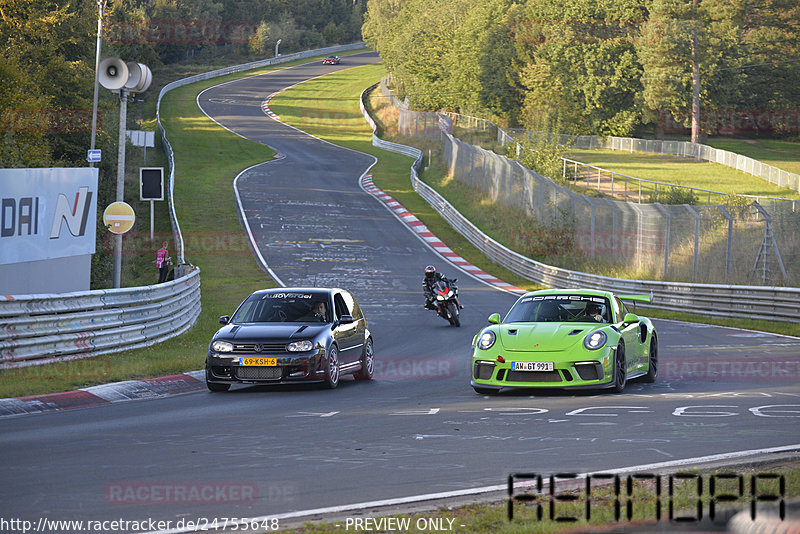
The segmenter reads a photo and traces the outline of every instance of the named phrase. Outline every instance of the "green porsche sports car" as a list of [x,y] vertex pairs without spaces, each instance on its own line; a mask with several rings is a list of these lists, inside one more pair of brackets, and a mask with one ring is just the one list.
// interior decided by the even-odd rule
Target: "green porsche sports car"
[[493,394],[504,388],[577,388],[595,389],[610,388],[615,392],[622,392],[628,380],[640,377],[646,382],[655,382],[658,369],[658,337],[651,320],[630,312],[622,300],[650,302],[652,297],[645,295],[615,295],[609,291],[589,290],[542,290],[527,293],[519,298],[502,321],[496,312],[488,318],[490,324],[478,333],[473,340],[471,385],[478,394]]

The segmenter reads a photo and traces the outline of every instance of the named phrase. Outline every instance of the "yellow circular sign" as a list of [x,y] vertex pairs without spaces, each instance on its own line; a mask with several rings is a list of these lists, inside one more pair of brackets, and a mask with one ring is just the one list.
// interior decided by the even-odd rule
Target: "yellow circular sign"
[[126,203],[121,201],[117,201],[109,205],[105,210],[103,214],[103,222],[110,232],[117,234],[123,234],[131,229],[135,221],[135,215],[132,207]]

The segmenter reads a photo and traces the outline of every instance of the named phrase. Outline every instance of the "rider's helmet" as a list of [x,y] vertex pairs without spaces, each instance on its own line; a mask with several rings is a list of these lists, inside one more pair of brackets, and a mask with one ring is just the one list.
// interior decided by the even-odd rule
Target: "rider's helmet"
[[425,267],[425,275],[426,279],[431,279],[435,276],[436,270],[434,266],[430,265],[429,265]]

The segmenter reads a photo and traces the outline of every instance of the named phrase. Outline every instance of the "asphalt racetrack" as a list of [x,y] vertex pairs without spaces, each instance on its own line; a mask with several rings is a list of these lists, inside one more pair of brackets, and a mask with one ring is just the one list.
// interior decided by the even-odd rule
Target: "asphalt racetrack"
[[[487,285],[445,261],[358,184],[375,159],[310,137],[265,115],[260,105],[268,95],[306,79],[379,60],[373,53],[345,56],[340,66],[324,66],[316,62],[231,82],[202,91],[197,100],[203,111],[226,129],[274,148],[284,157],[249,168],[235,179],[244,215],[265,264],[284,285],[341,286],[352,290],[365,310],[375,341],[377,379],[364,383],[345,378],[337,390],[325,391],[312,386],[236,387],[223,395],[203,391],[166,398],[0,419],[0,445],[3,461],[0,489],[0,516],[31,520],[52,519],[100,520],[129,519],[185,520],[259,516],[504,484],[511,473],[582,473],[674,462],[679,460],[800,444],[800,339],[723,328],[656,320],[660,341],[660,379],[654,384],[630,383],[622,395],[560,391],[512,392],[490,397],[477,396],[469,386],[470,340],[492,312],[506,312],[516,296]],[[462,328],[454,328],[422,308],[421,275],[426,264],[433,264],[448,276],[457,276],[463,305]],[[197,354],[198,369],[206,355]]]

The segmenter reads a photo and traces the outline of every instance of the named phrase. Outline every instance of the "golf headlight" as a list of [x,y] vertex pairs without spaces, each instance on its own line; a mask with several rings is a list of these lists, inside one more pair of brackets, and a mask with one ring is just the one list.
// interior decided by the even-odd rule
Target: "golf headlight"
[[590,332],[584,339],[584,345],[587,349],[592,350],[596,350],[602,348],[605,344],[607,340],[606,333],[600,330]]
[[483,350],[487,350],[493,346],[496,340],[496,334],[489,329],[481,334],[478,340],[478,348]]
[[299,352],[310,351],[313,347],[313,343],[308,340],[299,341],[293,342],[288,344],[287,349],[290,352]]
[[215,352],[233,352],[233,344],[229,342],[225,341],[214,341],[211,346],[212,350]]

